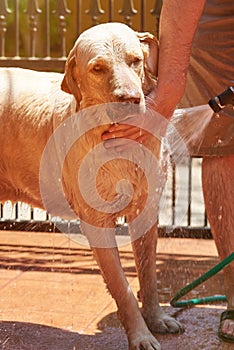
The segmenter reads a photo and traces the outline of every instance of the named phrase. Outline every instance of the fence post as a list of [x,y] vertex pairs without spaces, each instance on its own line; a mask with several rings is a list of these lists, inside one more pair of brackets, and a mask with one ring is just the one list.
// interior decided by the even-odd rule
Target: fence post
[[42,12],[39,8],[38,4],[36,0],[29,0],[28,3],[27,10],[25,10],[25,15],[26,13],[29,17],[30,36],[30,57],[34,58],[35,56],[35,48],[36,40],[35,35],[38,29],[37,24],[37,16]]
[[93,26],[99,24],[99,16],[105,13],[106,12],[102,9],[100,0],[90,0],[90,8],[85,11],[85,13],[91,16],[92,16],[92,18]]
[[154,15],[156,18],[156,28],[157,38],[159,35],[159,23],[160,17],[162,6],[162,4],[163,0],[156,0],[155,3],[154,8],[150,11],[152,15]]
[[72,12],[68,9],[67,5],[66,0],[58,0],[57,3],[57,7],[53,12],[54,15],[58,17],[61,36],[61,43],[62,57],[66,57],[66,33],[67,31],[66,16],[70,14]]
[[135,9],[134,5],[133,0],[124,0],[123,4],[123,8],[120,10],[119,9],[119,14],[123,16],[124,16],[125,22],[127,25],[131,27],[132,23],[131,22],[131,17],[137,14],[139,12]]
[[8,8],[8,4],[7,0],[0,0],[0,56],[3,57],[5,56],[5,36],[7,29],[7,27],[6,16],[11,13],[10,9]]

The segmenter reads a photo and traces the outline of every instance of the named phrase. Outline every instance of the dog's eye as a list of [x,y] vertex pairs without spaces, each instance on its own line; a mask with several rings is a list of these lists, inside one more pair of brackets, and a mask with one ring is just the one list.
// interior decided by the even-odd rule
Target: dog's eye
[[138,64],[142,61],[139,57],[135,57],[132,62],[132,63],[137,64]]
[[142,62],[142,59],[138,57],[133,57],[130,62],[130,66],[134,67],[138,67]]
[[96,73],[100,73],[104,71],[104,67],[100,64],[96,63],[98,64],[96,64],[92,67],[92,71]]

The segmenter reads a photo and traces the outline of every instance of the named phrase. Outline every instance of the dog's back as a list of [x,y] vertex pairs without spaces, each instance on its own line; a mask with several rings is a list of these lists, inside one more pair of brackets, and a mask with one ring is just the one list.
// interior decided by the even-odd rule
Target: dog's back
[[38,178],[39,174],[39,166],[42,152],[49,137],[55,127],[64,118],[71,114],[71,97],[67,94],[61,91],[60,86],[63,74],[39,72],[17,68],[0,68],[0,135],[0,201],[10,200],[14,201],[19,200],[41,207],[39,184]]

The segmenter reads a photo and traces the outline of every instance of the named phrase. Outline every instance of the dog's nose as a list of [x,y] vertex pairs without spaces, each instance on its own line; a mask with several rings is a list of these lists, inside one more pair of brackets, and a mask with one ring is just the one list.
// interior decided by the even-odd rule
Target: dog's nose
[[117,98],[119,98],[119,102],[129,103],[134,104],[140,104],[141,100],[141,98],[137,96],[133,97],[130,97],[125,95],[121,95]]

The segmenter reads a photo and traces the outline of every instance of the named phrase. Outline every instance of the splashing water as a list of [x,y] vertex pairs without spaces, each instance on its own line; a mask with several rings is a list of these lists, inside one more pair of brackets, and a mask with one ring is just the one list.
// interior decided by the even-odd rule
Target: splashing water
[[[198,150],[204,138],[204,131],[209,123],[213,115],[213,112],[209,105],[200,105],[202,106],[190,107],[192,108],[176,109],[172,117],[171,122],[168,129],[168,135],[172,149],[176,149],[177,140],[176,139],[178,134],[189,149],[192,147]],[[178,133],[173,132],[176,130]]]
[[[173,225],[179,226],[187,224],[188,207],[190,204],[191,198],[189,194],[187,186],[189,179],[189,169],[191,160],[190,155],[194,154],[199,154],[199,150],[205,136],[206,131],[205,131],[214,113],[208,105],[202,105],[200,106],[175,110],[175,111],[168,125],[165,137],[165,141],[171,157],[172,164],[169,162],[167,166],[167,180],[161,202],[166,203],[161,208],[159,216],[160,216],[160,223],[166,226],[171,219],[172,226],[166,228],[168,234],[172,229]],[[173,188],[175,189],[174,208],[170,199]],[[198,177],[196,180],[196,186],[198,186]],[[173,175],[176,178],[173,180]],[[173,165],[175,168],[173,171]]]

